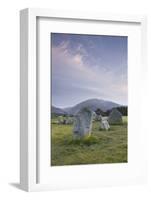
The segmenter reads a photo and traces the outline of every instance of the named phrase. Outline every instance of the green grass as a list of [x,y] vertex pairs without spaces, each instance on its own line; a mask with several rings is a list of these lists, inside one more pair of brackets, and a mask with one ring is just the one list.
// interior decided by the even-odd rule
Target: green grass
[[51,129],[52,129],[51,138],[51,165],[54,166],[73,165],[82,164],[86,164],[109,163],[118,163],[127,162],[127,117],[123,117],[123,125],[115,125],[111,127],[109,131],[100,130],[100,122],[93,122],[92,134],[91,136],[84,138],[80,140],[73,140],[72,130],[74,125],[58,125],[53,121]]

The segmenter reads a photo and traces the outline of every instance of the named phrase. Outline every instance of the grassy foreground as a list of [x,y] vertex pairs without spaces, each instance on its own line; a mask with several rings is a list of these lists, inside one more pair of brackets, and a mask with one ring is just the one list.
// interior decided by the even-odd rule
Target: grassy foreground
[[54,166],[73,165],[86,164],[109,163],[118,163],[127,162],[127,117],[123,117],[123,121],[124,121],[123,125],[112,125],[109,131],[100,130],[100,123],[94,121],[92,131],[92,136],[86,138],[82,140],[73,141],[72,134],[73,125],[59,125],[52,122],[51,133],[51,165]]

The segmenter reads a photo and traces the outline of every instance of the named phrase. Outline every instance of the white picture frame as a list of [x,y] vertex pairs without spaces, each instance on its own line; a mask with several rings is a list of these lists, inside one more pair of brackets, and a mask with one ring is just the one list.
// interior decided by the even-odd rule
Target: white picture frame
[[[91,13],[66,11],[55,11],[47,9],[31,9],[27,9],[21,10],[20,15],[20,182],[21,188],[27,191],[33,191],[46,190],[67,188],[78,187],[78,184],[69,183],[65,184],[61,182],[58,187],[56,182],[55,185],[46,183],[41,183],[37,178],[41,172],[39,169],[39,165],[40,165],[38,157],[40,152],[38,143],[39,143],[38,135],[37,134],[39,126],[38,127],[39,120],[38,113],[39,115],[38,107],[39,103],[38,102],[39,95],[38,91],[39,83],[37,65],[38,60],[37,53],[37,20],[40,16],[40,18],[54,19],[69,20],[72,22],[72,20],[97,22],[99,27],[99,22],[104,21],[102,22],[118,23],[122,24],[125,23],[129,25],[139,24],[141,37],[140,43],[141,49],[141,62],[140,64],[141,68],[142,79],[144,79],[144,74],[143,73],[146,69],[146,53],[147,49],[146,32],[146,16],[130,16],[106,14],[95,13]],[[122,181],[122,178],[117,178],[116,182],[114,176],[111,181],[107,176],[105,181],[95,183],[87,184],[83,182],[79,187],[85,187],[113,185],[124,185],[131,184],[142,183],[146,182],[146,178],[147,176],[146,172],[145,141],[145,134],[140,133],[140,137],[144,148],[142,153],[143,159],[140,171],[140,176],[135,175],[134,178],[131,173],[126,181],[126,179]],[[143,85],[143,81],[139,84]],[[92,169],[96,170],[96,166]],[[73,172],[71,171],[71,177]],[[104,178],[101,180],[105,180],[105,176]]]

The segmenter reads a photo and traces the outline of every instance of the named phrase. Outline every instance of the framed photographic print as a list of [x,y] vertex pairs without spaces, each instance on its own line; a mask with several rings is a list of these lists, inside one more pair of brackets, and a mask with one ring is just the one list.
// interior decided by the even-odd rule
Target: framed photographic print
[[145,183],[147,175],[146,164],[146,137],[143,129],[145,125],[142,119],[142,97],[145,77],[146,65],[146,16],[132,16],[110,15],[95,13],[88,13],[60,12],[43,9],[25,9],[20,12],[21,19],[20,27],[21,35],[20,40],[21,48],[20,59],[21,63],[20,78],[20,112],[20,137],[20,181],[22,189],[29,191],[48,190],[70,188],[93,187]]

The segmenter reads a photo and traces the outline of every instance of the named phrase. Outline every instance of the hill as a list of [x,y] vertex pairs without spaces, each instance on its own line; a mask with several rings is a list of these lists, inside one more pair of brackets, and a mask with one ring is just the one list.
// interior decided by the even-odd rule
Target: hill
[[72,107],[64,108],[63,110],[69,114],[71,115],[75,115],[79,110],[85,107],[88,107],[90,110],[95,111],[98,109],[100,109],[104,112],[106,112],[108,110],[112,109],[113,107],[117,107],[122,106],[118,104],[113,102],[100,99],[90,99],[85,101],[84,101]]
[[52,114],[60,115],[64,115],[68,114],[66,111],[60,108],[53,106],[52,105],[51,110]]

